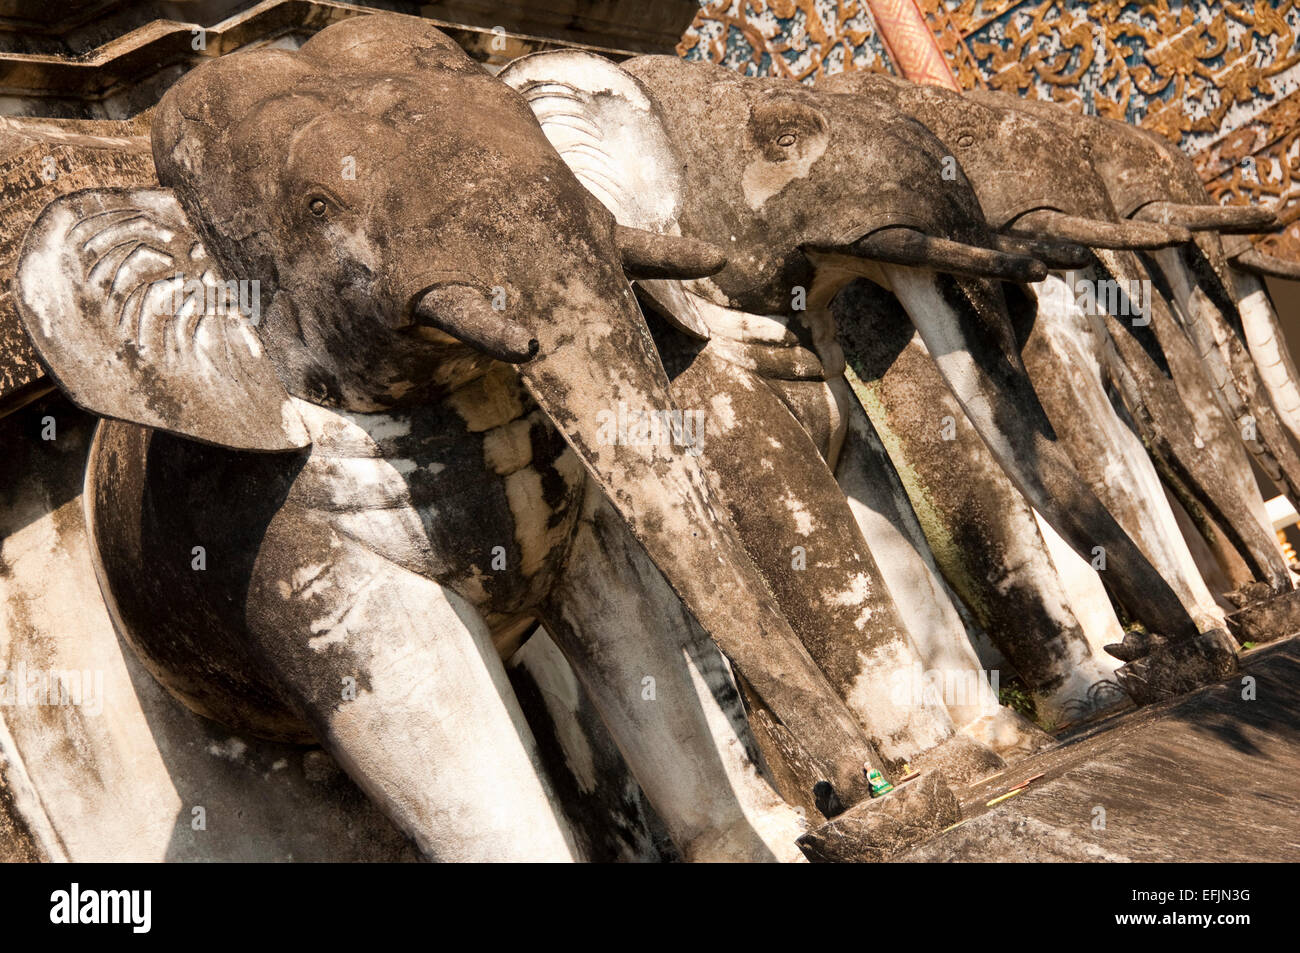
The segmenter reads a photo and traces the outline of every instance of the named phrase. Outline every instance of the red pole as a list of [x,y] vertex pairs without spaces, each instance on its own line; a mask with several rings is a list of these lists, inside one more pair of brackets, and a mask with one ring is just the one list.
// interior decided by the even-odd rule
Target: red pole
[[914,82],[933,84],[957,91],[961,89],[927,22],[914,0],[867,0],[867,4],[891,59],[905,78]]

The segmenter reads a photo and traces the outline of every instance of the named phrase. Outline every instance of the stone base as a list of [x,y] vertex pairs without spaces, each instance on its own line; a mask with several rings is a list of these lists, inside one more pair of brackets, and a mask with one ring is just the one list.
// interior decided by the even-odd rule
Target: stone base
[[[1241,674],[1253,677],[1255,691],[1246,693],[1237,678],[1208,686],[1165,704],[1133,709],[1092,727],[1073,731],[1063,744],[1024,761],[1005,774],[960,791],[963,823],[891,858],[890,862],[1024,862],[1265,863],[1300,863],[1300,839],[1293,835],[1300,810],[1300,751],[1296,727],[1300,722],[1300,640],[1299,636],[1276,641],[1240,658]],[[1021,795],[986,805],[1037,775]]]
[[941,773],[932,773],[902,785],[883,797],[861,801],[845,812],[799,838],[798,845],[811,862],[882,862],[960,821],[960,805]]
[[1226,621],[1233,636],[1241,643],[1251,642],[1262,643],[1276,640],[1300,632],[1300,589],[1259,601],[1228,615]]
[[1227,677],[1237,670],[1235,642],[1223,629],[1215,629],[1192,638],[1174,642],[1163,642],[1152,647],[1149,654],[1129,661],[1115,672],[1115,678],[1137,705],[1144,705],[1181,695]]

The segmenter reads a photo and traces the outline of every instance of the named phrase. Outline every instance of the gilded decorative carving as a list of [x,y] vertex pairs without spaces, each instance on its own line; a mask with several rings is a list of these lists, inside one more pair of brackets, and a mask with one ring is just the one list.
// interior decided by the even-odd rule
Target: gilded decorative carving
[[[1300,194],[1293,194],[1293,171],[1300,156],[1297,134],[1300,100],[1293,95],[1300,87],[1300,7],[1292,0],[1250,0],[1234,3],[1183,2],[1172,0],[1138,3],[1009,2],[1005,0],[920,0],[930,16],[947,15],[992,88],[1074,104],[1083,111],[1120,118],[1160,133],[1194,156],[1212,194],[1228,204],[1281,201],[1288,206],[1300,204]],[[1282,255],[1300,252],[1300,236],[1270,238],[1271,250]],[[1288,217],[1296,217],[1300,210],[1288,208]]]
[[1077,3],[1060,0],[1006,5],[1002,12],[979,22],[973,19],[973,4],[923,0],[932,11],[942,4],[963,33],[966,44],[993,88],[1081,104],[1084,110],[1136,122],[1168,136],[1190,152],[1198,152],[1238,121],[1239,112],[1258,112],[1289,93],[1295,84],[1284,79],[1297,63],[1296,34],[1300,14],[1292,0],[1218,3],[1159,0],[1149,3]]
[[701,9],[676,51],[686,59],[712,61],[752,76],[780,76],[810,82],[823,72],[831,74],[848,69],[866,69],[892,73],[892,64],[864,0],[702,0]]

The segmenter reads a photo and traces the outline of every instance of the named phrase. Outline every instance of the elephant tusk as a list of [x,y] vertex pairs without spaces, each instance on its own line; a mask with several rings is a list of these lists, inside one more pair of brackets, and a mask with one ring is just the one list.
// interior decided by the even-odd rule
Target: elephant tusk
[[1043,241],[1017,236],[997,234],[994,239],[1000,251],[1036,258],[1052,269],[1070,269],[1086,267],[1092,260],[1091,252],[1087,246],[1069,242]]
[[1300,280],[1300,264],[1262,253],[1252,248],[1231,259],[1234,264],[1248,271],[1266,276],[1289,280]]
[[1149,203],[1134,213],[1134,218],[1142,221],[1183,226],[1192,230],[1214,230],[1232,233],[1253,233],[1273,231],[1282,226],[1274,211],[1262,206],[1191,205],[1172,202],[1157,201]]
[[1048,267],[1036,258],[935,237],[905,226],[890,226],[873,232],[855,241],[842,251],[855,257],[874,260],[883,263],[927,268],[965,277],[989,278],[1020,283],[1042,281],[1048,273]]
[[643,229],[619,225],[615,229],[625,275],[631,280],[644,279],[690,279],[706,277],[717,273],[727,265],[727,256],[711,243],[696,239],[657,233]]
[[1182,226],[1130,220],[1114,222],[1068,215],[1052,209],[1037,209],[1019,217],[1008,229],[1014,234],[1076,243],[1096,248],[1115,249],[1157,249],[1191,241],[1190,231]]
[[539,343],[526,329],[505,319],[502,313],[493,309],[482,293],[466,285],[445,285],[424,291],[412,310],[417,325],[436,328],[495,359],[512,364],[524,363],[537,355]]

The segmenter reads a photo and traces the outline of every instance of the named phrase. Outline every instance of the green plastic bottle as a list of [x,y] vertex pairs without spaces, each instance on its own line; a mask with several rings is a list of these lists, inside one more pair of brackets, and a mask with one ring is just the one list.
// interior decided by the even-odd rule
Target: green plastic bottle
[[869,785],[872,798],[883,796],[894,789],[892,784],[887,780],[879,770],[870,767],[867,771],[867,778]]

